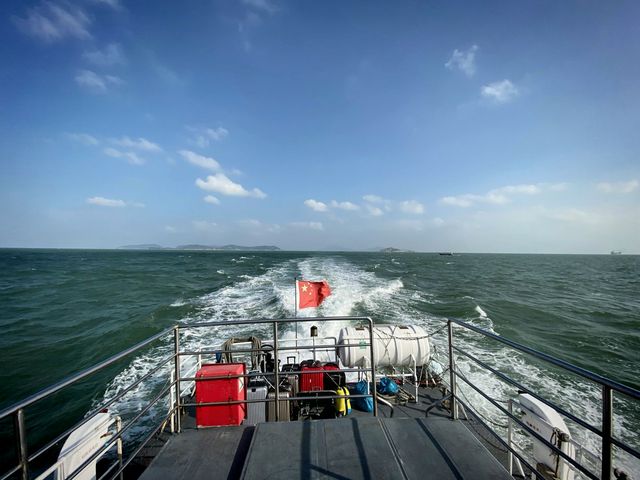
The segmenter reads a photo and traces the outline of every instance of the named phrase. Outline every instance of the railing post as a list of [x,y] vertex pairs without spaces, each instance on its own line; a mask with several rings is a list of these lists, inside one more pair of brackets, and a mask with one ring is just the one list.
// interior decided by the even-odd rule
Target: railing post
[[602,463],[601,480],[610,480],[611,476],[612,462],[612,425],[613,421],[612,414],[612,388],[604,384],[602,387],[602,457]]
[[180,367],[179,344],[179,327],[177,324],[174,329],[174,351],[175,359],[174,357],[175,379],[175,394],[176,398],[175,411],[175,417],[176,433],[181,433],[180,402]]
[[21,407],[15,414],[14,419],[14,427],[17,434],[16,441],[18,460],[21,467],[21,476],[22,480],[28,480],[29,476],[29,470],[27,448],[26,433],[24,411]]
[[123,480],[124,476],[122,469],[123,461],[123,443],[122,436],[119,435],[122,429],[122,421],[120,416],[116,416],[116,431],[119,436],[117,440],[117,452],[119,467],[121,470],[119,476],[120,480]]
[[275,421],[278,422],[279,420],[279,370],[278,347],[278,327],[277,322],[274,321],[273,324],[274,348],[274,364],[275,386]]
[[452,320],[447,320],[448,328],[448,339],[449,359],[450,381],[451,398],[450,402],[451,408],[451,417],[454,421],[458,419],[457,404],[456,396],[457,396],[456,380],[455,371],[455,365],[453,353],[453,333]]
[[[513,452],[511,451],[512,445],[512,420],[510,414],[508,417],[507,435],[509,451],[508,454],[508,466],[509,474],[512,475],[513,469]],[[512,399],[508,399],[508,410],[509,414],[513,413]]]
[[372,378],[371,382],[373,387],[373,412],[374,416],[378,416],[378,399],[376,385],[376,380],[375,373],[376,371],[375,356],[374,339],[373,320],[368,316],[369,328],[369,336],[371,368]]

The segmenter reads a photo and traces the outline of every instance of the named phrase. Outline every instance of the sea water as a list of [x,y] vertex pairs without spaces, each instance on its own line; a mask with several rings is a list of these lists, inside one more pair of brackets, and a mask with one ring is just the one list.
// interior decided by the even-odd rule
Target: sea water
[[[172,325],[264,317],[278,318],[294,316],[294,277],[328,281],[333,293],[319,308],[300,311],[299,316],[365,315],[380,323],[416,323],[432,333],[437,357],[446,365],[446,331],[440,331],[446,317],[457,318],[638,389],[640,385],[640,256],[463,254],[451,256],[417,253],[356,253],[70,250],[0,250],[0,409],[79,370],[92,365]],[[114,397],[173,351],[169,336],[26,411],[30,442],[39,444],[51,438],[52,431],[69,426],[99,404]],[[599,427],[601,420],[599,387],[552,368],[496,342],[456,328],[456,344]],[[168,366],[110,408],[126,420],[134,415],[168,383]],[[635,403],[616,395],[615,434],[639,448],[640,408]],[[240,329],[201,329],[184,332],[181,347],[191,350],[216,345],[230,336],[271,335],[267,328],[249,332]],[[460,356],[459,368],[499,402],[516,397],[516,390]],[[505,417],[472,390],[461,385],[462,393],[493,425],[505,425]],[[139,426],[128,433],[131,439],[141,435],[167,411],[163,402],[146,414]],[[599,439],[568,422],[574,437],[597,453]],[[336,335],[341,325],[329,322],[321,327],[320,336]],[[3,443],[10,440],[11,421],[0,423]],[[621,457],[619,462],[631,469],[639,465]]]

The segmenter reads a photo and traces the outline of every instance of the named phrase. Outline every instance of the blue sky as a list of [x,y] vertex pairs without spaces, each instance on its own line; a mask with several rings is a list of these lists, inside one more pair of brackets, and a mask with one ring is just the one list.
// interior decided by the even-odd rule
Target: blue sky
[[640,7],[637,2],[332,2],[259,0],[167,2],[136,2],[124,0],[53,0],[29,2],[2,2],[0,20],[0,246],[109,248],[134,243],[185,244],[274,244],[287,249],[365,249],[389,246],[425,251],[605,253],[612,249],[640,253],[640,35],[637,25]]

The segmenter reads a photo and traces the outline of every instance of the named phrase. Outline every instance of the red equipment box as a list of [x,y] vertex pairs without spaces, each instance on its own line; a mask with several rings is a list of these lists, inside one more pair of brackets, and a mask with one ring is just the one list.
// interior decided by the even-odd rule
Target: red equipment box
[[320,390],[324,390],[324,369],[323,365],[313,366],[302,365],[301,368],[301,372],[299,384],[299,388],[301,392]]
[[[245,381],[243,377],[232,377],[245,374],[245,365],[240,363],[220,363],[218,364],[203,364],[201,368],[196,374],[196,378],[219,377],[227,376],[232,378],[223,378],[214,380],[196,381],[196,403],[238,401],[246,399]],[[232,405],[208,406],[196,406],[196,423],[197,427],[232,425],[240,425],[245,417],[246,404],[230,404]]]

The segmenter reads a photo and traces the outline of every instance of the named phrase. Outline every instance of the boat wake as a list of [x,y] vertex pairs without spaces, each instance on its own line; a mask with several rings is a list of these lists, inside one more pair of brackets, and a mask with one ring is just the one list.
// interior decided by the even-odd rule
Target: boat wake
[[[190,304],[189,315],[177,320],[182,324],[260,318],[278,318],[293,317],[295,313],[294,276],[311,280],[328,280],[333,294],[319,307],[298,311],[299,317],[360,315],[371,316],[378,323],[420,324],[428,332],[440,331],[431,338],[438,360],[444,365],[448,365],[446,332],[441,329],[445,317],[425,312],[420,306],[441,303],[432,293],[408,288],[403,280],[383,268],[364,268],[339,257],[313,257],[287,260],[254,275],[247,273],[238,277],[236,282],[197,298],[176,300],[173,306]],[[536,363],[526,356],[473,333],[456,329],[456,344],[468,352],[592,424],[598,426],[602,420],[599,408],[600,390],[578,378],[571,378]],[[161,360],[171,355],[173,344],[168,340],[138,356],[108,384],[100,403],[113,398],[127,386],[147,373]],[[228,328],[209,328],[185,330],[181,335],[181,349],[193,351],[218,345],[231,336],[244,337],[256,334],[268,339],[271,335],[270,327],[257,327],[251,332],[241,325]],[[125,419],[133,417],[169,382],[170,364],[153,376],[153,381],[145,382],[114,405],[111,410]],[[517,390],[460,355],[457,365],[462,374],[470,378],[483,392],[490,392],[495,401],[502,402],[517,396]],[[461,394],[492,424],[506,426],[506,417],[475,391],[459,382]],[[475,307],[467,320],[490,331],[500,330],[475,298],[467,297]],[[132,437],[142,434],[167,413],[168,403],[150,410],[141,425],[130,432]],[[623,415],[615,417],[615,434],[628,442],[634,443],[636,426]],[[567,421],[576,440],[595,453],[599,451],[600,439]],[[320,327],[320,337],[337,336],[344,323],[328,322]],[[195,358],[187,358],[183,364],[183,377],[195,366]],[[306,336],[307,324],[299,324],[298,336]],[[529,444],[526,438],[520,435],[518,442],[523,448]],[[291,330],[283,333],[284,338],[294,338],[295,332]],[[391,278],[382,278],[385,273]]]

